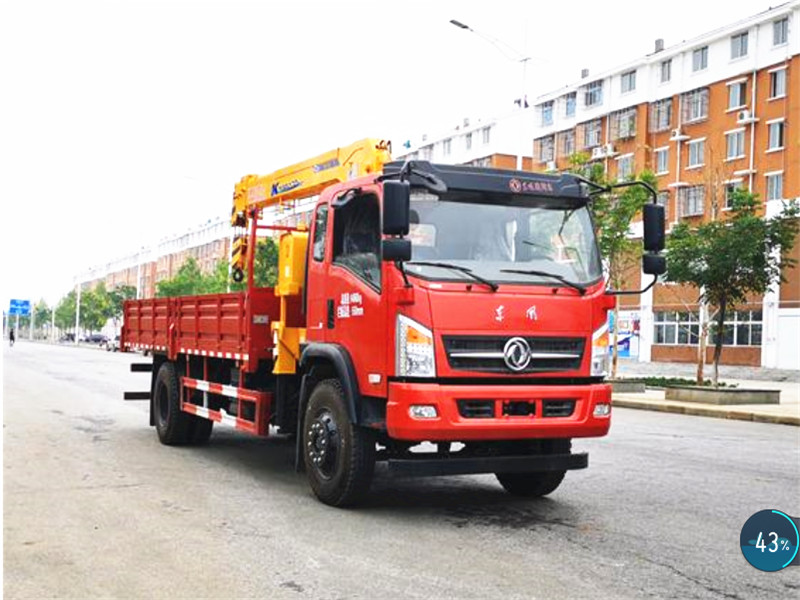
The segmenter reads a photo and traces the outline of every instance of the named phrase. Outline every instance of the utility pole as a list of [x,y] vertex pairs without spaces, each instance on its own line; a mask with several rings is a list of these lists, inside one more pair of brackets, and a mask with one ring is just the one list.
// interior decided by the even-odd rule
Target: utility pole
[[[520,140],[518,142],[516,161],[516,170],[522,170],[523,166],[523,158],[526,152],[527,121],[526,116],[528,107],[527,98],[527,63],[531,60],[531,56],[525,56],[510,45],[492,36],[482,33],[463,23],[455,19],[448,21],[457,28],[471,32],[489,43],[493,46],[507,59],[511,61],[520,63],[522,66],[522,86],[520,98],[514,101],[519,103],[521,119],[521,123],[519,129]],[[527,26],[526,28],[526,46],[527,44]]]
[[76,299],[76,313],[75,328],[74,343],[77,347],[79,339],[79,329],[80,311],[81,289],[80,280],[77,284]]

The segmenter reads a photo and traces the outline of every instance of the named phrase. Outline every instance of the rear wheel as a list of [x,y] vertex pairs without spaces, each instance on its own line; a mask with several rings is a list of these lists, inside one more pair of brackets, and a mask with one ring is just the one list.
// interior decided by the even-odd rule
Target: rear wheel
[[350,422],[345,405],[345,395],[338,379],[328,379],[319,383],[312,392],[304,418],[302,446],[306,471],[313,492],[325,504],[341,507],[355,503],[367,493],[373,476],[375,460],[375,441],[372,432]]
[[180,407],[180,399],[179,384],[174,364],[170,362],[164,362],[157,373],[154,389],[153,404],[155,425],[159,439],[164,445],[176,445],[201,444],[207,442],[211,433],[213,425],[212,421],[183,412]]
[[[557,489],[565,477],[566,470],[548,471],[517,473],[496,473],[495,475],[499,482],[506,491],[513,495],[525,497],[540,497],[551,493]],[[569,454],[571,449],[571,439],[554,439],[542,441],[541,454]]]

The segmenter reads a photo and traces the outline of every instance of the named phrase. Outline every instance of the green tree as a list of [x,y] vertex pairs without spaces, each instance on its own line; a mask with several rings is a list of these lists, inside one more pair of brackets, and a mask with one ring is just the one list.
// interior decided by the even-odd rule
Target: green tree
[[110,317],[111,311],[110,312],[111,301],[104,282],[100,282],[94,289],[83,291],[81,295],[80,325],[90,331],[95,331],[101,329],[106,323]]
[[[258,240],[254,262],[254,270],[255,274],[254,281],[256,287],[273,287],[277,284],[278,268],[278,260],[279,250],[278,245],[272,237]],[[245,289],[246,285],[246,276],[244,281],[240,283],[231,282],[231,291],[240,291]],[[226,275],[227,278],[227,263],[225,263]]]
[[136,287],[123,284],[117,286],[112,290],[108,292],[109,302],[109,307],[108,316],[113,320],[116,331],[119,321],[123,314],[123,304],[126,300],[135,299],[137,294]]
[[65,297],[60,300],[55,310],[55,323],[57,327],[65,330],[74,327],[76,314],[76,294],[75,290],[71,290]]
[[[630,235],[631,224],[636,216],[640,214],[645,204],[653,200],[648,192],[643,186],[632,186],[594,195],[590,207],[592,211],[600,249],[608,279],[612,289],[617,290],[624,288],[627,274],[642,261],[642,248],[641,241],[632,239]],[[570,171],[583,176],[597,184],[605,187],[612,183],[608,181],[602,164],[589,162],[589,156],[583,152],[570,156]],[[619,314],[619,296],[616,296],[613,321],[615,325],[613,333],[611,378],[616,378],[618,364],[618,332]],[[656,189],[658,181],[651,171],[644,171],[631,179],[646,182]]]
[[782,212],[777,218],[767,219],[760,217],[757,211],[759,204],[756,195],[744,190],[738,190],[733,193],[733,206],[728,219],[710,221],[693,228],[684,222],[675,225],[667,242],[668,264],[667,279],[677,283],[693,285],[701,291],[700,300],[715,308],[714,362],[713,383],[718,386],[718,372],[723,343],[723,326],[727,314],[753,294],[763,295],[772,285],[785,280],[782,269],[796,263],[789,255],[797,237],[800,208],[795,204],[785,204]]
[[156,285],[156,297],[174,297],[188,295],[195,295],[205,293],[205,286],[204,277],[196,261],[193,257],[189,257],[181,266],[176,274],[173,278],[160,281]]

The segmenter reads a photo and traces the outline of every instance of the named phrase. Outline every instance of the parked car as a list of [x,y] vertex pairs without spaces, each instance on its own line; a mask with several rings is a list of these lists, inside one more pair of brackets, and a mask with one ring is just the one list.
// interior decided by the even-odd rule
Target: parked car
[[102,334],[91,334],[85,337],[81,340],[88,343],[104,344],[108,342],[109,338]]
[[75,340],[75,335],[72,333],[66,333],[59,338],[59,342],[74,342]]

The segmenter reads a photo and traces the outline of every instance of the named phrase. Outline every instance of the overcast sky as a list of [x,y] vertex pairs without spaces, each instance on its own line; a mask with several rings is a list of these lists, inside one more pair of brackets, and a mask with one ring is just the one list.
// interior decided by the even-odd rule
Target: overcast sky
[[0,177],[2,257],[0,300],[5,311],[10,297],[54,302],[71,288],[76,274],[217,216],[229,214],[233,185],[245,173],[265,173],[364,137],[390,138],[398,148],[405,139],[448,129],[467,117],[489,117],[507,112],[522,86],[522,68],[480,37],[448,24],[453,18],[536,59],[529,64],[526,88],[530,98],[577,80],[583,66],[597,73],[651,52],[658,36],[669,46],[770,8],[761,0],[572,2],[441,1],[369,2],[105,1],[101,2],[6,0],[0,9]]

